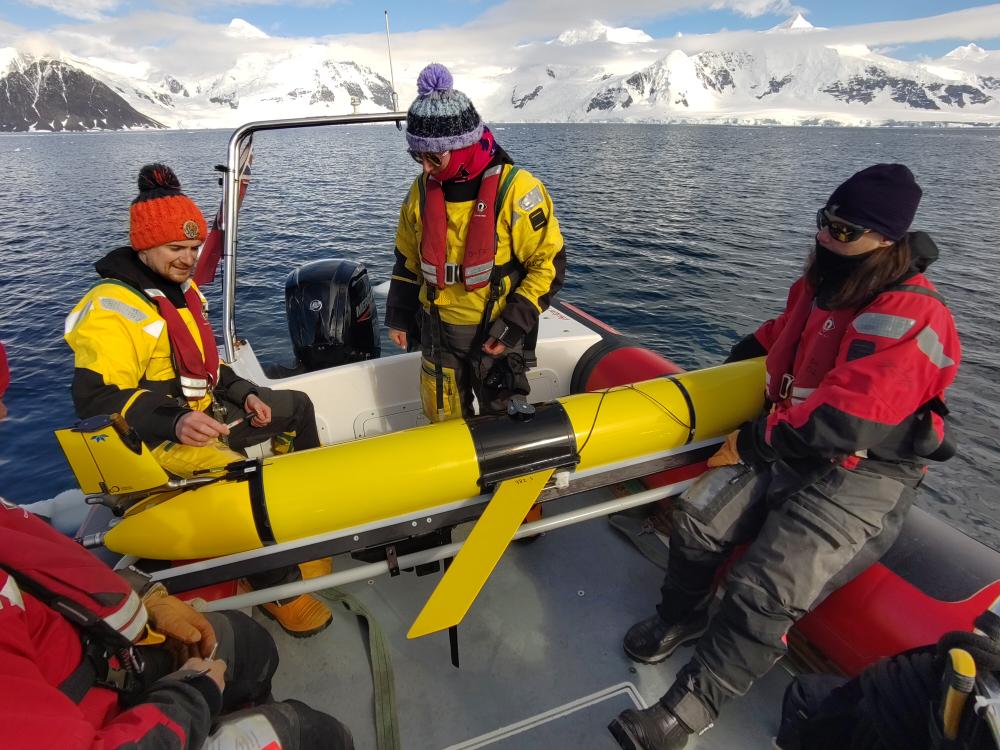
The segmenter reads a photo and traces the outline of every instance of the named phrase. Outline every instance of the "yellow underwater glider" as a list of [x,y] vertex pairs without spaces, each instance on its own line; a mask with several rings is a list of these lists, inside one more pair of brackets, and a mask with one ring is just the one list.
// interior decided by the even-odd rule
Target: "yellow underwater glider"
[[492,492],[492,497],[465,544],[411,630],[412,637],[447,628],[461,620],[521,523],[555,472],[612,474],[623,465],[648,466],[657,458],[720,437],[760,412],[763,387],[762,360],[752,360],[571,396],[538,406],[531,419],[518,420],[503,416],[451,421],[262,460],[247,460],[195,480],[170,480],[120,418],[91,420],[56,434],[85,493],[119,494],[130,502],[119,520],[96,540],[116,553],[166,560],[227,556],[333,532],[396,523],[399,519],[420,518]]

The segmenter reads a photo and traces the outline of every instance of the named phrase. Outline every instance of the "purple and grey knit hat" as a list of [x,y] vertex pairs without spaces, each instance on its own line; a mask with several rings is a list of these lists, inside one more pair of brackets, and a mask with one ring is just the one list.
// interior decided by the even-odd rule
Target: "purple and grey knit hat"
[[483,133],[483,122],[467,95],[453,88],[453,77],[445,66],[433,62],[420,72],[417,82],[418,95],[409,108],[407,115],[407,143],[412,151],[438,153],[460,149],[478,142]]

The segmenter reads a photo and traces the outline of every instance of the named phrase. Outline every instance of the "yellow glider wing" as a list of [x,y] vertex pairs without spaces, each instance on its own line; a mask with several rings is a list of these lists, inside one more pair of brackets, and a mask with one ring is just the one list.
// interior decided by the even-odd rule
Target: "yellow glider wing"
[[454,560],[433,592],[408,632],[407,637],[412,639],[459,625],[555,469],[546,469],[531,474],[506,480],[500,483],[489,503]]

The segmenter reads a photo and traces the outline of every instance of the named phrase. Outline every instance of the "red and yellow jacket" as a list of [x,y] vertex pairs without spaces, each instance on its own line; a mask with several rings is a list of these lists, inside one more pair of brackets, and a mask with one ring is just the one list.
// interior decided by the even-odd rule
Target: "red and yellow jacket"
[[[495,323],[489,333],[509,345],[517,343],[537,325],[539,316],[562,286],[565,272],[565,252],[563,240],[550,196],[540,181],[526,170],[520,170],[514,175],[510,188],[496,214],[496,266],[505,266],[514,262],[524,272],[504,278],[501,296],[491,316]],[[421,240],[423,231],[420,182],[428,178],[422,174],[413,183],[401,208],[396,237],[396,260],[388,294],[385,320],[387,327],[411,331],[419,307],[429,307],[421,266]],[[479,179],[462,183],[444,182],[447,219],[447,262],[461,265],[479,185]],[[456,325],[478,325],[483,317],[489,293],[489,285],[469,292],[463,283],[454,283],[438,293],[435,303],[444,323]],[[502,164],[501,183],[513,168],[501,153],[490,165]]]
[[[211,406],[212,396],[207,394],[195,404],[184,399],[165,320],[142,289],[155,288],[173,302],[199,350],[203,345],[193,316],[187,308],[180,287],[156,276],[138,261],[134,250],[124,246],[113,251],[97,262],[96,267],[103,279],[80,300],[67,317],[64,338],[74,352],[74,373],[72,395],[78,418],[85,418],[101,414],[122,413],[150,448],[176,440],[175,424],[191,407],[204,411]],[[241,405],[248,395],[257,391],[254,384],[238,376],[227,365],[220,365],[215,396]]]

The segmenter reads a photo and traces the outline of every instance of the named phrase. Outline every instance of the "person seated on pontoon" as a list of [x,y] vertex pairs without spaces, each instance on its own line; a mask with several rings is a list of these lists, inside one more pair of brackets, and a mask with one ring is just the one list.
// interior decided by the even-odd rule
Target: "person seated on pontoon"
[[[246,457],[237,451],[283,434],[293,438],[293,447],[306,450],[320,445],[312,402],[306,394],[291,390],[270,390],[244,379],[219,360],[215,338],[205,312],[206,300],[190,278],[207,227],[201,211],[185,193],[172,169],[159,163],[143,166],[138,177],[139,194],[130,208],[130,245],[116,248],[94,265],[102,279],[76,305],[66,319],[65,339],[76,356],[72,395],[79,418],[118,413],[124,416],[166,471],[187,478],[197,470],[218,469]],[[287,602],[262,605],[263,610],[292,635],[303,637],[319,632],[331,622],[331,612],[314,596],[301,596]],[[296,567],[253,576],[251,586],[259,589],[298,579]],[[310,576],[329,573],[330,559],[304,564],[303,574]]]
[[[58,533],[38,517],[0,499],[0,696],[0,745],[9,750],[110,748],[162,748],[228,750],[354,750],[350,730],[335,718],[295,700],[276,702],[271,698],[271,680],[278,666],[278,652],[268,631],[236,610],[203,615],[134,569],[116,573],[74,541]],[[0,399],[10,377],[0,344]]]
[[533,348],[539,317],[562,286],[565,269],[565,248],[552,201],[543,184],[526,170],[515,167],[465,94],[453,88],[451,72],[438,63],[424,67],[417,80],[418,95],[407,112],[406,136],[409,154],[424,170],[413,183],[402,205],[396,236],[396,260],[387,297],[385,321],[392,341],[402,349],[421,349],[420,391],[424,414],[432,421],[473,416],[473,395],[482,414],[504,414],[511,405],[528,412],[525,399],[529,392],[524,350]]
[[[766,355],[768,410],[730,435],[709,463],[710,468],[684,495],[674,511],[668,565],[656,614],[634,625],[624,637],[624,650],[633,660],[651,665],[663,661],[683,644],[697,641],[695,652],[661,700],[649,709],[624,711],[608,728],[624,749],[675,750],[684,746],[690,735],[708,730],[728,701],[744,693],[786,653],[785,636],[793,624],[830,594],[878,560],[894,542],[930,461],[946,460],[955,451],[946,429],[944,397],[957,372],[962,350],[951,312],[923,271],[937,256],[937,248],[926,234],[908,232],[922,194],[910,170],[901,164],[878,164],[856,173],[837,188],[817,216],[818,234],[804,274],[790,289],[785,311],[734,346],[730,360]],[[725,594],[716,614],[709,616],[717,573],[736,545],[750,544],[724,577]]]

